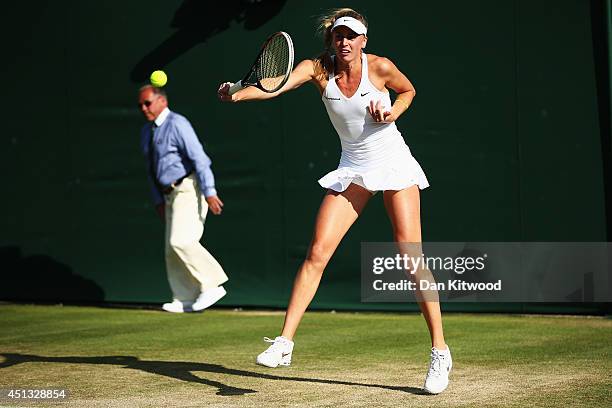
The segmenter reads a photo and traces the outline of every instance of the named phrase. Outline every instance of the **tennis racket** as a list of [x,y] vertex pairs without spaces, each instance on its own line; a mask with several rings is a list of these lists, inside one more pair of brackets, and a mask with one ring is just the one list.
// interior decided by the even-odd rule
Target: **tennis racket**
[[250,70],[244,77],[229,88],[228,94],[231,95],[244,88],[250,86],[254,86],[265,92],[270,93],[276,92],[286,83],[293,68],[294,58],[294,50],[291,38],[286,32],[278,32],[273,34],[266,40],[261,49]]

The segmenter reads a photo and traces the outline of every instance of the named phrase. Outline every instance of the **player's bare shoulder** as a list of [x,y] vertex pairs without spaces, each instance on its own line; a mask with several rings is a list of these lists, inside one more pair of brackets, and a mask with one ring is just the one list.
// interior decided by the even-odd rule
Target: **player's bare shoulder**
[[394,63],[389,59],[385,57],[372,54],[367,54],[369,71],[373,73],[377,76],[381,78],[387,78],[397,69]]
[[305,59],[301,61],[296,65],[296,69],[299,69],[305,72],[307,72],[311,75],[314,75],[315,63],[315,61],[311,59]]

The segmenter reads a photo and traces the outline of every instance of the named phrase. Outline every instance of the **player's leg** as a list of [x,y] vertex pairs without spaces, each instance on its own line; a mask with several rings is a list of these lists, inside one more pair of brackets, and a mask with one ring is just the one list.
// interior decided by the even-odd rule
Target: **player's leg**
[[267,340],[273,343],[268,350],[258,356],[257,363],[271,367],[275,367],[279,365],[289,365],[293,346],[292,340],[306,309],[312,300],[319,285],[324,269],[343,237],[362,211],[372,194],[367,190],[355,184],[351,184],[342,194],[331,191],[327,192],[320,207],[315,223],[313,237],[305,260],[299,269],[294,282],[293,288],[285,318],[282,335],[273,340]]
[[[420,200],[418,187],[415,185],[403,190],[397,191],[385,191],[384,196],[385,206],[393,227],[394,239],[401,251],[405,250],[411,256],[420,256],[421,231],[420,216]],[[431,291],[420,293],[417,289],[417,298],[422,300],[418,303],[425,319],[430,333],[432,348],[430,371],[427,378],[425,389],[430,392],[435,393],[443,391],[448,383],[448,373],[452,365],[450,353],[444,339],[441,314],[439,302],[433,299]],[[422,276],[426,279],[432,279],[429,270],[416,271],[417,280]],[[401,243],[411,243],[402,245]]]

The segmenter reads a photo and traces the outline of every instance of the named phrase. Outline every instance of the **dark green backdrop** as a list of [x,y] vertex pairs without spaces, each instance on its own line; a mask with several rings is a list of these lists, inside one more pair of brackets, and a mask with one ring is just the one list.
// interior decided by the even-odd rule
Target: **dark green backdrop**
[[[309,85],[271,102],[230,105],[216,101],[217,84],[239,79],[267,34],[283,29],[293,35],[298,60],[317,55],[322,42],[315,34],[316,16],[334,4],[328,1],[128,1],[8,2],[3,11],[3,126],[0,163],[5,181],[0,240],[0,299],[129,302],[161,302],[170,298],[163,265],[162,226],[149,203],[145,168],[138,144],[142,119],[136,108],[136,91],[152,70],[162,68],[168,73],[171,108],[189,117],[212,160],[220,195],[226,205],[222,217],[208,216],[203,241],[230,275],[225,305],[285,306],[295,271],[305,255],[318,205],[324,193],[315,181],[337,165],[340,147],[315,88]],[[422,195],[423,240],[434,241],[606,241],[606,174],[609,152],[609,71],[600,66],[607,63],[605,4],[580,0],[437,1],[342,2],[366,14],[370,24],[367,52],[390,57],[413,82],[418,92],[413,107],[397,124],[432,184]],[[378,194],[338,249],[329,266],[313,306],[324,308],[373,308],[359,303],[359,242],[391,240],[390,226]],[[542,305],[447,305],[450,310],[590,310],[591,305],[549,309]],[[413,309],[414,305],[379,305],[383,308]]]

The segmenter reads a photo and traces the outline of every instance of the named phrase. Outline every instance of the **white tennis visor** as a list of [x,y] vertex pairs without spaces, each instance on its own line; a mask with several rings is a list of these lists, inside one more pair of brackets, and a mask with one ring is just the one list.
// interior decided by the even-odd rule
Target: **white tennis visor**
[[332,31],[339,26],[346,26],[357,34],[362,35],[360,34],[367,35],[367,28],[363,23],[356,19],[352,17],[341,17],[336,19],[332,28]]

